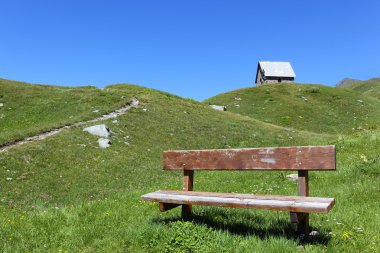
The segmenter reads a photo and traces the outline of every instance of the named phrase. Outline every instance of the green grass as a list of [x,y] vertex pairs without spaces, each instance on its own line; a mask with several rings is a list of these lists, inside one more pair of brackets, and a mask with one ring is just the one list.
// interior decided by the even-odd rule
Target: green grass
[[379,99],[380,99],[380,78],[374,78],[376,79],[371,79],[366,81],[362,81],[356,82],[346,87],[356,91],[361,92],[367,95],[375,97]]
[[[380,189],[376,183],[380,178],[380,131],[357,131],[349,136],[336,136],[309,132],[280,127],[238,114],[215,111],[204,104],[165,93],[130,85],[117,85],[108,88],[127,98],[136,97],[142,102],[142,108],[133,109],[118,118],[118,123],[105,122],[111,129],[113,145],[107,149],[98,149],[97,138],[77,128],[70,129],[40,142],[30,143],[0,154],[0,179],[2,183],[0,190],[0,244],[2,252],[217,252],[293,252],[298,250],[308,252],[379,252],[380,239],[378,232],[380,221],[378,212]],[[311,215],[311,226],[321,233],[301,249],[294,237],[294,228],[289,222],[289,213],[281,212],[222,208],[194,207],[194,219],[190,222],[181,221],[179,209],[160,214],[157,204],[139,200],[142,194],[160,189],[181,189],[181,173],[162,170],[162,151],[169,149],[189,149],[311,145],[336,144],[338,152],[338,169],[334,172],[310,172],[310,196],[336,197],[338,203],[329,214]],[[212,191],[296,195],[297,184],[287,181],[285,172],[195,172],[195,189]]]
[[123,106],[128,102],[130,98],[123,98],[116,92],[110,88],[102,90],[92,86],[74,88],[40,85],[34,85],[2,79],[0,79],[0,110],[0,146],[9,143],[29,137],[41,132],[46,131],[82,120],[91,119],[119,108]]
[[350,133],[354,130],[379,128],[380,124],[380,101],[370,96],[347,89],[317,85],[289,84],[282,84],[280,85],[266,85],[236,90],[218,95],[204,101],[208,103],[227,106],[227,110],[233,112],[252,117],[256,119],[282,126],[321,133],[342,134]]

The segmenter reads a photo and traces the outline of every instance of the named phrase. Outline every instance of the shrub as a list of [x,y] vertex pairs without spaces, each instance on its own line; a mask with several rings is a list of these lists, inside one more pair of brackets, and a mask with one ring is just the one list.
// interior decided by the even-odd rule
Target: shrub
[[308,93],[320,93],[320,91],[321,93],[320,88],[316,87],[310,87],[312,88],[307,88],[305,91]]
[[373,123],[372,124],[368,124],[367,129],[370,130],[376,130],[377,129],[377,125]]

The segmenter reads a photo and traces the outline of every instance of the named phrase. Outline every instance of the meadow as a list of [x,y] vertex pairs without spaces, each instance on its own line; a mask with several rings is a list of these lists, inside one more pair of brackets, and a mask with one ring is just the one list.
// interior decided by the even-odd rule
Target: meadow
[[123,106],[129,101],[115,93],[104,91],[92,86],[88,86],[76,88],[58,86],[38,85],[33,85],[25,83],[12,81],[4,79],[0,79],[0,118],[1,122],[0,127],[0,146],[17,141],[36,134],[84,120],[96,118],[98,116],[105,114]]
[[[367,91],[371,85],[362,88],[367,92],[360,92],[350,89],[318,85],[300,84],[283,84],[279,85],[265,85],[257,87],[252,87],[240,89],[217,95],[204,101],[207,103],[221,105],[225,105],[228,111],[245,115],[270,123],[282,126],[311,131],[319,133],[342,134],[350,134],[356,130],[368,129],[370,130],[376,128],[380,123],[380,106],[379,99],[368,94]],[[379,86],[374,85],[373,91]]]
[[[104,121],[111,130],[112,146],[104,150],[98,147],[97,138],[82,130],[84,126],[65,130],[59,134],[45,140],[26,144],[0,154],[0,178],[2,185],[0,192],[0,246],[2,252],[281,252],[380,252],[380,238],[379,234],[380,220],[378,209],[380,198],[380,153],[380,132],[377,128],[377,110],[373,111],[379,100],[353,90],[336,90],[342,101],[346,101],[346,97],[364,101],[364,106],[358,105],[368,116],[356,116],[362,127],[345,126],[347,118],[336,109],[338,119],[316,116],[326,112],[323,106],[312,114],[321,119],[319,126],[276,122],[276,108],[266,110],[268,121],[259,115],[230,110],[226,112],[212,110],[207,104],[166,93],[133,85],[110,85],[101,91],[91,88],[69,88],[73,91],[56,94],[63,101],[68,101],[73,93],[85,96],[80,103],[81,107],[78,118],[67,120],[67,111],[60,117],[47,122],[38,119],[52,117],[42,109],[31,110],[25,117],[35,118],[32,131],[19,125],[21,133],[3,137],[2,143],[8,143],[50,127],[86,119],[92,115],[93,107],[105,112],[136,98],[141,102],[140,107],[132,109],[115,120]],[[161,214],[156,203],[144,202],[139,199],[142,194],[161,189],[181,189],[181,172],[162,171],[162,150],[181,149],[232,148],[335,144],[337,148],[337,171],[319,172],[310,172],[310,196],[335,197],[338,202],[329,214],[311,215],[310,225],[319,233],[304,244],[300,244],[295,235],[295,227],[289,221],[289,213],[283,212],[204,207],[194,207],[194,218],[190,221],[181,221],[179,208]],[[195,190],[228,192],[297,195],[297,184],[286,179],[287,172],[204,172],[195,172]],[[19,97],[26,104],[44,100],[44,88],[48,94],[53,87],[39,87],[41,93],[31,95],[28,100]],[[0,128],[12,133],[13,126],[3,117]],[[289,85],[290,93],[297,89],[313,89],[317,86],[299,85]],[[3,99],[12,97],[15,104],[18,99],[0,86]],[[283,87],[276,87],[269,91],[285,97]],[[308,119],[310,111],[301,109],[295,114]],[[318,86],[320,93],[312,93],[321,97],[328,92]],[[268,101],[264,107],[269,108],[275,104]],[[239,95],[241,103],[249,99]],[[8,81],[8,89],[12,89],[12,81]],[[290,94],[287,100],[294,101],[294,97]],[[50,105],[53,112],[56,105]]]

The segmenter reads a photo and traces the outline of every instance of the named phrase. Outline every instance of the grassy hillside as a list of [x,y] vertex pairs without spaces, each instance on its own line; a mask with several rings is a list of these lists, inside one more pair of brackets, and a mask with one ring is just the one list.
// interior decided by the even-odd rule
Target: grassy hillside
[[124,105],[128,102],[127,98],[122,98],[117,92],[110,89],[103,90],[93,87],[84,87],[74,88],[40,85],[35,85],[2,79],[0,79],[0,146],[9,143],[26,138],[35,134],[78,121],[86,119],[91,119],[116,109]]
[[372,79],[365,81],[356,82],[346,87],[356,91],[361,92],[367,95],[376,97],[380,99],[380,78],[374,78],[376,79]]
[[[128,175],[130,188],[134,189],[141,184],[145,185],[151,175],[145,174],[146,170],[160,169],[163,150],[170,149],[226,148],[235,147],[256,147],[272,145],[279,146],[286,145],[290,141],[295,144],[310,143],[321,143],[330,136],[290,130],[275,126],[236,114],[219,112],[211,109],[206,105],[190,100],[185,100],[175,96],[131,85],[110,87],[121,95],[130,98],[137,96],[141,101],[144,108],[134,109],[118,119],[118,123],[114,124],[111,120],[105,121],[112,131],[112,148],[105,150],[97,148],[97,138],[81,130],[86,126],[63,132],[58,136],[35,144],[25,145],[7,154],[2,154],[0,161],[0,166],[15,169],[3,170],[3,178],[10,177],[14,179],[3,186],[2,190],[8,191],[6,201],[12,201],[14,206],[30,205],[43,194],[53,195],[53,203],[75,203],[78,195],[80,201],[85,197],[101,194],[103,190],[113,191],[126,186],[115,180],[115,176],[124,182]],[[139,176],[126,170],[144,170],[141,180],[134,180]],[[29,180],[16,180],[25,178]],[[15,158],[12,154],[18,154]]]
[[[298,131],[273,125],[234,113],[215,111],[204,104],[165,93],[130,85],[116,85],[108,88],[127,99],[137,97],[142,103],[142,107],[134,109],[119,117],[117,122],[105,121],[111,129],[113,145],[107,149],[98,149],[97,138],[77,128],[69,129],[46,140],[25,145],[0,154],[0,177],[3,181],[0,191],[0,247],[3,252],[210,252],[293,252],[301,249],[294,237],[288,213],[224,208],[194,207],[195,216],[191,222],[180,221],[180,209],[164,213],[159,212],[157,204],[143,202],[139,199],[142,194],[160,189],[181,189],[181,172],[162,171],[162,151],[169,149],[191,149],[336,144],[338,148],[338,170],[334,172],[310,172],[310,195],[337,198],[337,204],[328,215],[311,215],[311,226],[320,232],[310,243],[303,247],[304,252],[373,252],[379,249],[380,241],[378,230],[380,223],[378,212],[380,193],[378,185],[372,183],[380,179],[379,157],[380,135],[379,131],[365,132],[355,132],[356,136],[336,138],[330,135]],[[287,181],[285,172],[195,172],[195,190],[272,194],[296,194],[297,184]]]
[[317,132],[334,134],[341,133],[350,133],[354,130],[361,129],[373,129],[380,126],[380,101],[365,94],[347,89],[317,85],[293,84],[282,84],[280,85],[266,85],[236,90],[215,96],[205,101],[207,103],[227,106],[227,110],[233,112],[249,116],[253,118],[278,125]]

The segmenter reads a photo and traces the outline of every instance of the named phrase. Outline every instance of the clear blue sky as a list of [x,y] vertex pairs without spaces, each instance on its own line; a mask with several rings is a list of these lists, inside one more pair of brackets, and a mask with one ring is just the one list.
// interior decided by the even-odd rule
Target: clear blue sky
[[110,84],[126,82],[162,90],[182,96],[202,100],[219,93],[253,85],[258,60],[281,61],[290,61],[297,75],[296,82],[315,83],[333,85],[345,77],[364,79],[380,76],[380,0],[358,1],[294,1],[272,1],[174,0],[127,1],[105,0],[0,0],[0,77],[34,83],[65,85],[65,86],[94,85],[101,87]]

